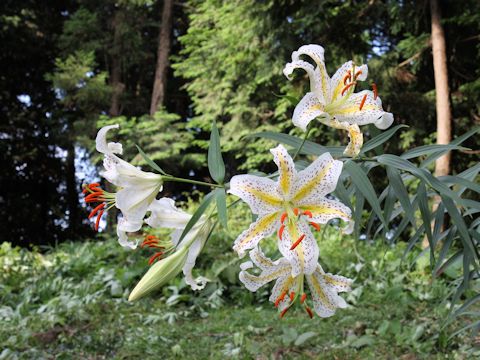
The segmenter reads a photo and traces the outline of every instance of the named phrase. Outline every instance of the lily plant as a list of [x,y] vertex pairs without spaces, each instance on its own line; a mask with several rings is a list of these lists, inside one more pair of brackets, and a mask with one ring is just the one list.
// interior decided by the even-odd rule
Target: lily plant
[[[382,103],[377,91],[377,87],[374,83],[372,91],[366,89],[355,94],[355,88],[358,82],[365,81],[368,75],[368,67],[364,64],[356,66],[353,61],[348,61],[339,68],[331,78],[327,74],[324,58],[324,48],[318,45],[305,45],[292,53],[292,61],[284,66],[283,74],[291,81],[293,71],[298,68],[306,72],[310,81],[310,92],[306,93],[294,110],[292,121],[294,125],[305,131],[312,120],[316,119],[320,122],[333,128],[347,130],[350,137],[350,141],[345,150],[344,154],[353,157],[357,156],[363,144],[363,135],[358,126],[362,125],[373,124],[380,129],[387,129],[393,122],[393,115],[383,110]],[[304,55],[310,57],[316,66],[302,59]]]

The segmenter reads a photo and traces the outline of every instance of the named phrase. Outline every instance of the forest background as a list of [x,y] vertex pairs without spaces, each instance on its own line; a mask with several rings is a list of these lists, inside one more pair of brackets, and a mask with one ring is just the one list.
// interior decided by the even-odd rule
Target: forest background
[[[114,229],[115,213],[102,224],[103,236],[91,242],[95,236],[80,194],[82,184],[97,180],[101,158],[94,152],[94,139],[98,128],[106,124],[120,123],[118,140],[124,144],[125,158],[140,166],[147,165],[134,146],[138,145],[172,175],[209,181],[206,154],[212,121],[218,123],[228,178],[237,173],[274,170],[268,150],[276,143],[269,139],[248,137],[254,133],[269,131],[300,135],[290,122],[295,103],[304,93],[309,82],[300,76],[291,84],[282,73],[283,66],[299,46],[310,43],[324,45],[328,73],[350,59],[369,64],[369,77],[377,84],[385,109],[395,115],[394,125],[407,125],[383,146],[388,153],[399,154],[417,146],[434,144],[443,127],[437,128],[436,86],[432,50],[432,2],[438,4],[446,47],[451,135],[452,140],[480,125],[480,3],[476,1],[378,1],[290,1],[286,0],[244,1],[103,0],[27,1],[8,0],[0,2],[0,222],[3,264],[22,259],[36,259],[20,278],[31,279],[41,272],[35,256],[58,257],[60,252],[78,260],[79,248],[100,258],[105,260],[102,270],[121,268],[126,257],[140,261],[137,255],[121,255],[109,245]],[[56,351],[74,327],[86,326],[84,318],[76,319],[67,311],[63,320],[50,319],[30,332],[20,345],[10,345],[8,356],[30,351]],[[399,338],[398,354],[438,353],[470,349],[474,340],[447,342],[452,330],[442,338],[440,327],[427,335],[414,323],[412,333]],[[236,284],[235,273],[222,273],[233,258],[224,259],[214,272],[220,279],[207,295],[171,300],[172,293],[164,294],[166,301],[194,306],[196,299],[205,307],[220,308],[216,301],[232,304],[240,299],[250,305],[253,298],[240,295],[240,287],[229,292],[220,284]],[[371,334],[364,327],[371,314],[362,319],[352,318],[347,325],[355,338],[338,335],[338,343],[371,352],[375,334],[380,337],[403,331],[381,322],[381,318]],[[461,144],[470,149],[453,152],[445,174],[456,174],[478,163],[478,134]],[[373,261],[382,262],[388,254],[383,246],[371,244],[379,256],[372,256],[367,245],[362,243],[355,256],[338,254],[338,260],[369,264],[371,273],[364,275],[373,283],[377,282]],[[164,192],[191,207],[206,189],[170,182]],[[311,141],[330,147],[345,143],[347,135],[320,125],[308,134]],[[18,278],[3,279],[2,292],[5,305],[25,298],[28,287],[16,285]],[[112,288],[126,289],[145,269],[131,266],[135,269],[118,284],[118,273],[110,279],[104,297],[119,295]],[[234,357],[236,350],[250,346],[243,333],[234,330],[221,345],[223,351]],[[297,338],[313,330],[291,334],[279,330],[284,354],[298,354]],[[228,249],[235,236],[232,226],[204,264]],[[172,356],[185,350],[174,332],[167,342]],[[427,277],[428,267],[420,267],[424,289],[430,295]],[[53,298],[36,294],[37,310]],[[263,329],[273,325],[258,324],[248,331],[261,336]],[[370,179],[377,190],[386,184],[383,176]],[[433,298],[443,301],[450,290],[442,287]],[[388,250],[394,261],[404,253],[396,248]],[[386,272],[387,282],[392,282],[398,267]],[[250,216],[240,209],[237,215],[239,224]],[[58,278],[67,279],[70,273],[60,268]],[[401,249],[410,238],[406,235],[399,238]],[[367,140],[378,134],[372,127],[366,135]],[[133,353],[140,351],[139,342],[132,342]],[[105,354],[119,354],[114,344]],[[50,272],[44,280],[53,285],[54,277]],[[176,322],[162,314],[159,321]],[[42,337],[53,333],[54,339],[46,342]],[[92,355],[104,351],[92,345]],[[90,274],[98,274],[100,267],[95,265]],[[318,340],[309,351],[318,351]],[[268,340],[260,340],[269,352]],[[442,315],[427,321],[440,322]],[[219,321],[224,310],[216,310]],[[412,282],[401,279],[403,286]],[[332,244],[339,240],[332,234]],[[37,347],[38,336],[43,346]]]

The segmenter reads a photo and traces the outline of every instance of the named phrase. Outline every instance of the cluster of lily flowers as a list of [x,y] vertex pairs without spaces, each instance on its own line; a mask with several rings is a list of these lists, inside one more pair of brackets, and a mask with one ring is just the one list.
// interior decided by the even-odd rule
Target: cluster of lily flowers
[[[309,316],[330,317],[337,309],[348,306],[339,293],[351,290],[352,279],[325,272],[319,262],[319,249],[314,233],[333,219],[340,219],[347,223],[343,231],[350,234],[353,227],[350,208],[330,196],[336,187],[344,164],[327,153],[320,156],[304,169],[297,172],[293,159],[281,144],[270,150],[279,172],[276,182],[270,178],[246,174],[233,176],[228,185],[229,193],[238,197],[248,204],[257,219],[235,239],[233,249],[242,258],[248,253],[249,260],[241,264],[240,279],[247,289],[253,292],[270,282],[275,281],[269,300],[278,308],[281,318],[298,301]],[[107,133],[119,125],[110,125],[99,130],[96,140],[96,149],[104,155],[102,176],[119,189],[114,194],[103,190],[98,182],[84,186],[85,201],[93,207],[89,219],[96,216],[95,227],[97,231],[102,215],[114,206],[123,214],[116,227],[120,245],[126,248],[148,247],[156,252],[149,259],[150,268],[131,293],[128,300],[136,300],[161,286],[183,271],[186,283],[194,290],[203,289],[208,279],[202,277],[194,278],[192,272],[197,258],[214,228],[214,223],[210,217],[203,215],[182,239],[182,233],[193,216],[175,206],[174,200],[166,197],[156,199],[162,189],[165,176],[143,171],[120,158],[123,145],[107,141]],[[350,139],[344,154],[353,157],[357,156],[363,144],[363,136],[358,126],[374,123],[380,129],[387,129],[393,122],[393,115],[384,111],[375,85],[369,90],[354,93],[357,82],[366,80],[368,72],[367,65],[356,66],[352,61],[346,63],[330,78],[325,70],[324,49],[318,45],[305,45],[292,53],[292,62],[285,64],[284,73],[289,80],[295,68],[303,69],[310,79],[310,90],[296,106],[293,116],[293,124],[305,131],[312,120],[316,119],[327,126],[348,131]],[[129,238],[130,234],[139,232],[145,224],[154,229],[165,228],[172,230],[170,238],[161,240],[153,235],[147,235],[142,242]],[[276,233],[278,249],[282,256],[276,260],[266,257],[260,246],[260,242]],[[309,57],[315,65],[302,59],[302,55]]]

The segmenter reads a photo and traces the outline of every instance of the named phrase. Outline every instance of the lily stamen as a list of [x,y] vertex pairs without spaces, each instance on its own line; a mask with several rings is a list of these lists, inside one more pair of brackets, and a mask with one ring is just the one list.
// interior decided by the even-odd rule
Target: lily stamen
[[105,203],[102,203],[96,207],[92,210],[88,216],[88,219],[90,219],[95,216],[96,213],[100,210],[104,209],[105,205]]
[[360,104],[359,110],[362,110],[363,107],[367,98],[367,94],[365,94],[362,99],[361,103]]
[[313,222],[309,222],[310,225],[316,229],[316,231],[320,231],[321,227],[318,223]]
[[304,303],[307,297],[307,296],[304,292],[301,297],[300,302],[302,304]]
[[279,230],[278,232],[278,236],[281,241],[282,239],[283,233],[285,229],[285,225],[282,225]]
[[281,317],[279,318],[283,318],[286,313],[289,309],[289,307],[288,307],[282,311],[279,316]]
[[287,214],[285,211],[282,215],[280,220],[282,224],[283,224],[287,216]]
[[375,101],[378,95],[378,92],[377,85],[374,83],[371,84],[374,95],[374,99]]
[[104,212],[104,210],[101,210],[98,214],[95,224],[95,231],[98,231],[99,226],[101,218]]
[[307,235],[303,234],[302,234],[295,243],[291,246],[290,250],[294,250],[301,242],[305,237]]
[[348,72],[344,77],[343,82],[345,86],[347,83],[347,81],[351,81],[351,72],[349,69]]
[[354,80],[355,82],[358,77],[359,76],[363,73],[362,72],[360,69],[359,72],[358,70],[354,76],[353,80]]
[[159,258],[163,255],[163,252],[158,252],[156,253],[150,257],[149,262],[148,260],[148,265],[150,266]]
[[306,306],[305,309],[308,314],[309,315],[312,320],[314,316],[313,312],[310,307]]
[[353,86],[356,85],[356,81],[354,81],[350,83],[345,86],[342,90],[341,95],[344,96],[345,92]]
[[293,302],[295,297],[295,292],[291,292],[290,295],[290,301]]
[[294,208],[293,211],[296,217],[297,216],[298,216],[299,213],[299,209],[298,208]]
[[313,216],[312,212],[308,210],[307,210],[303,212],[303,215],[305,215],[309,217],[310,218],[314,217]]
[[285,297],[287,293],[287,291],[284,291],[276,300],[274,306],[277,307],[278,307],[279,303],[284,300]]

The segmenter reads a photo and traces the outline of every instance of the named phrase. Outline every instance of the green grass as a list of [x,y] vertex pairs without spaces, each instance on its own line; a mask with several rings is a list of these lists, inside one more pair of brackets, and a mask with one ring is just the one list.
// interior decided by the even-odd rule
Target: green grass
[[0,341],[2,348],[0,359],[36,359],[45,358],[68,359],[222,359],[226,358],[257,359],[303,358],[311,359],[470,359],[480,355],[473,346],[475,340],[465,335],[446,341],[458,324],[454,323],[442,330],[442,321],[447,316],[449,304],[443,300],[449,291],[442,280],[431,282],[428,267],[422,262],[410,269],[408,262],[400,263],[404,248],[356,243],[357,253],[353,250],[354,240],[341,238],[333,233],[320,242],[322,262],[329,271],[355,278],[354,290],[345,296],[351,307],[337,312],[333,318],[310,320],[300,308],[296,308],[280,321],[276,311],[267,300],[268,286],[255,295],[242,288],[236,279],[237,264],[233,256],[220,259],[221,247],[212,247],[200,261],[204,268],[214,268],[206,273],[213,280],[203,292],[194,294],[186,288],[180,278],[154,296],[135,303],[126,302],[129,291],[145,269],[145,253],[123,251],[113,239],[95,242],[63,244],[43,255],[2,245],[0,249],[1,284],[0,289]]

